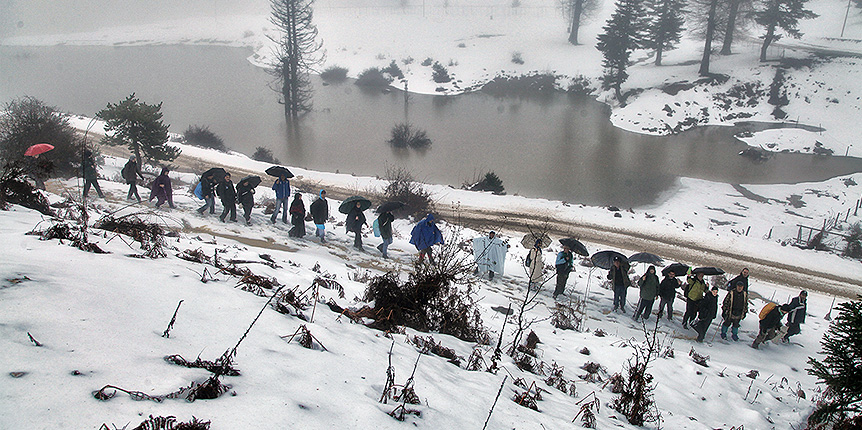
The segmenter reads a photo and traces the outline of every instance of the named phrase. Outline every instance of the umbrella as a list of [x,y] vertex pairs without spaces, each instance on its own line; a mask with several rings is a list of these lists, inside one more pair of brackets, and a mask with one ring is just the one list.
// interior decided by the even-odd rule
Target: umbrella
[[259,176],[247,176],[238,182],[236,186],[237,193],[240,193],[241,190],[245,191],[254,188],[260,184],[262,180]]
[[641,262],[646,264],[655,265],[659,266],[663,264],[663,260],[660,256],[653,254],[645,252],[641,252],[632,255],[628,258],[629,262]]
[[55,148],[53,145],[46,143],[41,143],[30,146],[25,152],[24,156],[35,156],[49,151]]
[[377,210],[377,212],[382,214],[387,212],[391,212],[399,209],[405,206],[404,202],[394,201],[390,201],[382,204]]
[[228,173],[222,168],[218,167],[214,167],[204,172],[201,176],[203,177],[207,177],[211,175],[213,176],[213,182],[219,182],[223,181],[226,174]]
[[663,275],[667,276],[668,272],[673,271],[676,276],[682,276],[686,274],[689,270],[689,266],[681,263],[676,262],[666,267],[661,271]]
[[606,250],[593,254],[590,258],[594,266],[604,269],[610,269],[613,265],[613,261],[615,257],[620,259],[622,267],[627,270],[629,263],[626,256],[616,251]]
[[351,196],[344,200],[340,205],[338,211],[344,214],[348,214],[352,208],[356,206],[356,202],[360,202],[360,210],[362,211],[366,210],[371,207],[371,202],[367,198],[360,196]]
[[721,269],[713,267],[699,267],[692,270],[692,274],[702,273],[706,276],[720,275],[726,273]]
[[541,247],[543,248],[549,246],[552,242],[551,238],[545,233],[540,234],[534,233],[527,233],[522,239],[521,243],[525,248],[529,249],[533,248],[537,240],[541,240],[540,248]]
[[264,171],[270,176],[279,177],[283,176],[286,178],[291,178],[295,176],[287,168],[280,166],[276,165],[269,168]]
[[567,246],[576,254],[583,256],[589,256],[589,253],[586,247],[581,242],[576,239],[572,238],[564,238],[559,240],[562,245]]

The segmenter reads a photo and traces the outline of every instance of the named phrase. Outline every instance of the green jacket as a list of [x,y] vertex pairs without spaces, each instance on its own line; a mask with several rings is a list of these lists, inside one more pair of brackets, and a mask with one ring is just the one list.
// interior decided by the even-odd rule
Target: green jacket
[[657,295],[659,283],[659,280],[657,276],[653,274],[646,274],[638,280],[638,285],[640,288],[640,298],[646,300],[654,300]]
[[695,276],[688,278],[688,289],[687,298],[694,301],[698,301],[703,299],[704,295],[707,290],[707,286],[703,280],[698,280]]

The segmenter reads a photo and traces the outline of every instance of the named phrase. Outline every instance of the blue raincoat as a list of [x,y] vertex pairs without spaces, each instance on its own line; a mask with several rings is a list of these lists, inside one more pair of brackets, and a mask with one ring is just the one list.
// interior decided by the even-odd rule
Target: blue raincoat
[[433,214],[428,214],[425,219],[419,222],[413,229],[409,243],[413,244],[420,251],[430,247],[438,243],[442,243],[444,242],[442,234],[438,227],[430,222],[434,220]]

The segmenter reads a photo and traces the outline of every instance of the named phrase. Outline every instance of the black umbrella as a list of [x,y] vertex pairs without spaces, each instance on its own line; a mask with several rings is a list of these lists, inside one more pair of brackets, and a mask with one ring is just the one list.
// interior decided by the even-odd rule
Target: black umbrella
[[615,258],[619,258],[621,262],[621,266],[626,270],[628,269],[629,263],[626,256],[616,251],[606,250],[593,254],[590,258],[594,266],[597,267],[608,270],[613,266],[613,262]]
[[264,171],[270,176],[279,177],[283,176],[286,178],[291,178],[295,176],[287,168],[280,166],[276,165],[269,168]]
[[664,260],[660,256],[653,254],[645,252],[641,252],[632,255],[628,258],[629,262],[641,262],[647,264],[660,266],[663,265]]
[[214,167],[206,171],[202,174],[202,177],[207,177],[211,175],[213,176],[213,182],[219,182],[223,181],[226,174],[228,173],[222,168],[218,167]]
[[258,176],[247,176],[237,183],[236,188],[238,194],[242,191],[246,191],[254,188],[260,184],[263,180]]
[[400,209],[406,205],[402,202],[398,201],[389,201],[382,204],[376,211],[381,214],[394,211]]
[[692,274],[702,273],[706,276],[720,275],[726,273],[721,269],[713,267],[699,267],[692,270]]
[[684,276],[689,271],[689,266],[681,263],[673,263],[662,270],[663,275],[667,276],[668,272],[673,271],[676,276]]
[[356,206],[356,202],[360,202],[360,210],[363,211],[368,209],[371,205],[371,201],[364,197],[360,196],[351,196],[344,200],[340,205],[338,211],[344,214],[348,214],[352,208]]
[[572,238],[564,238],[559,240],[561,244],[568,247],[576,254],[583,256],[589,256],[589,253],[586,247],[581,242],[576,239]]

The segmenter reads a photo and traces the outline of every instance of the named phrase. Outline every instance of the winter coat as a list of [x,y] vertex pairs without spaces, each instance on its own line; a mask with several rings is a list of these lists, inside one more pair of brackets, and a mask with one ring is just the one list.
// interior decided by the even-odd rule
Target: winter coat
[[737,282],[742,282],[744,286],[742,291],[748,292],[749,286],[749,278],[740,274],[728,282],[727,287],[728,290],[733,290],[736,286]]
[[786,304],[781,307],[783,311],[787,312],[787,322],[791,324],[800,324],[804,323],[805,317],[807,310],[807,299],[805,302],[801,302],[799,296],[793,298],[790,303]]
[[718,297],[709,292],[699,301],[698,310],[698,319],[703,320],[711,320],[715,318],[717,313],[718,304],[717,306]]
[[528,256],[530,260],[530,265],[528,266],[530,282],[537,285],[541,283],[543,279],[543,256],[541,248],[535,247],[529,251]]
[[689,276],[688,281],[687,292],[686,297],[693,301],[699,301],[704,298],[704,295],[707,291],[707,287],[704,280],[698,280],[696,276]]
[[783,312],[781,311],[781,307],[775,306],[764,318],[760,320],[760,330],[763,332],[768,330],[772,328],[777,328],[781,326],[781,320],[783,316]]
[[568,273],[572,271],[573,267],[573,262],[574,258],[572,252],[560,251],[557,255],[555,265],[557,272],[564,273]]
[[658,295],[666,300],[673,300],[676,295],[676,290],[679,286],[679,281],[675,278],[671,278],[666,276],[659,285],[658,290]]
[[297,215],[301,218],[305,218],[306,210],[303,200],[299,198],[295,198],[291,203],[289,210],[289,213],[293,215]]
[[409,242],[415,246],[417,250],[423,250],[429,248],[435,244],[444,242],[442,234],[438,227],[431,222],[434,220],[433,214],[429,214],[414,227],[411,233],[411,238]]
[[657,275],[649,273],[638,279],[638,285],[640,288],[640,298],[644,300],[655,300],[658,292],[659,282]]
[[82,165],[83,177],[88,180],[92,181],[98,179],[98,172],[95,163],[94,159],[90,156],[86,156],[84,160]]
[[354,206],[348,213],[346,218],[345,225],[347,232],[361,232],[362,226],[366,224],[366,218],[362,210]]
[[279,177],[274,183],[272,187],[276,195],[276,199],[282,200],[290,197],[290,185],[288,180],[286,178],[283,182]]
[[328,206],[328,202],[323,198],[319,198],[312,202],[309,209],[312,216],[313,222],[316,224],[324,224],[329,217]]
[[254,205],[254,188],[243,188],[237,196],[237,201],[245,207]]
[[205,198],[213,195],[214,190],[214,186],[213,179],[211,178],[202,177],[200,181],[201,185],[201,195]]
[[619,268],[612,266],[607,276],[607,279],[612,281],[612,286],[616,287],[620,285],[624,286],[627,288],[631,286],[631,281],[629,278],[624,266],[621,264]]
[[162,200],[172,201],[172,193],[171,180],[168,175],[168,172],[163,171],[154,181],[152,185],[151,192],[149,199],[150,201],[157,197],[161,196]]
[[380,235],[383,239],[392,239],[392,223],[394,220],[394,216],[389,212],[387,212],[382,214],[377,218]]
[[218,183],[216,187],[216,193],[220,198],[223,203],[234,203],[236,200],[236,191],[233,184],[231,180],[225,180]]
[[728,292],[723,301],[722,306],[722,317],[726,320],[741,320],[747,315],[748,309],[748,294],[746,291],[738,292],[735,289]]
[[136,183],[136,177],[140,176],[142,180],[144,178],[140,172],[140,168],[137,162],[130,159],[124,166],[121,172],[122,176],[128,185],[129,184]]

